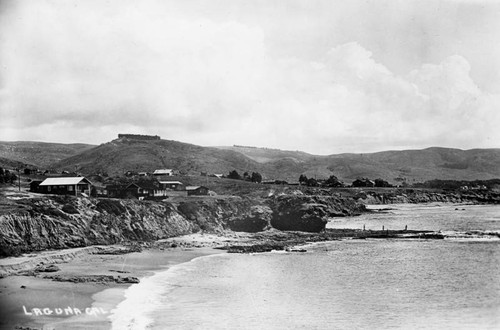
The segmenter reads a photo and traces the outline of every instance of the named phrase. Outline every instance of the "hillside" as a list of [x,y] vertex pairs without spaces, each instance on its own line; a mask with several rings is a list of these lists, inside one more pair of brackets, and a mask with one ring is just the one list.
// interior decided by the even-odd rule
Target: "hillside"
[[171,168],[179,170],[183,175],[198,175],[202,172],[227,174],[235,168],[241,175],[245,172],[260,172],[264,179],[283,179],[289,181],[297,181],[300,175],[304,174],[309,177],[326,178],[332,174],[348,184],[359,177],[382,178],[392,183],[397,183],[396,178],[403,178],[409,183],[438,179],[470,180],[500,178],[500,149],[477,149],[465,150],[435,147],[419,150],[387,151],[363,154],[343,154],[324,156],[317,156],[298,151],[289,151],[274,149],[236,146],[230,147],[205,147],[169,140],[143,140],[124,137],[96,146],[77,144],[57,144],[33,142],[0,142],[0,166],[12,167],[21,163],[60,170],[78,171],[84,174],[107,174],[111,176],[122,175],[127,171],[152,171],[159,168]]
[[235,151],[241,153],[259,163],[266,163],[285,159],[293,161],[298,163],[308,161],[315,156],[301,151],[292,151],[276,149],[245,146],[235,146],[230,147],[220,146],[219,149]]
[[253,159],[259,159],[265,169],[277,169],[283,178],[291,178],[296,180],[301,173],[309,177],[325,178],[332,174],[347,182],[351,182],[359,177],[382,178],[391,182],[395,182],[394,178],[405,178],[410,182],[421,182],[433,179],[445,179],[468,180],[500,178],[500,149],[475,149],[467,150],[433,147],[421,150],[386,151],[376,153],[358,154],[344,154],[324,156],[309,155],[299,152],[257,148],[233,147],[229,149],[237,151]]
[[121,175],[127,171],[146,171],[151,172],[159,168],[171,168],[179,170],[183,174],[191,174],[198,175],[202,172],[226,174],[235,169],[241,172],[248,171],[256,171],[260,169],[259,164],[240,153],[228,150],[222,150],[215,148],[210,148],[169,140],[158,140],[144,141],[126,138],[120,138],[62,160],[53,164],[55,168],[62,170],[71,170],[76,167],[78,171],[86,174],[95,173],[105,173],[109,175]]
[[96,146],[92,145],[86,144],[68,144],[54,143],[36,142],[20,141],[18,142],[0,142],[0,167],[4,167],[8,168],[15,167],[22,165],[26,165],[43,168],[50,168],[52,164],[58,161],[82,152]]

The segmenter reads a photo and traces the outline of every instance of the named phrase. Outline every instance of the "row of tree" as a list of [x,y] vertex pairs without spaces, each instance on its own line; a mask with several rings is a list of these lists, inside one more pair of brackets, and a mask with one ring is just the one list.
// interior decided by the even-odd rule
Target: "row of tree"
[[352,184],[353,187],[394,187],[390,183],[384,180],[379,178],[374,180],[371,180],[367,178],[360,178],[355,180]]
[[252,172],[250,175],[248,172],[244,172],[242,177],[236,170],[232,170],[234,171],[229,172],[227,178],[246,181],[259,183],[262,182],[262,176],[261,174],[257,172]]
[[332,175],[327,179],[325,180],[318,180],[314,178],[308,178],[308,177],[304,175],[300,175],[299,180],[300,185],[305,185],[311,187],[317,187],[321,186],[326,187],[345,187],[344,183],[339,180],[336,176]]
[[4,169],[0,167],[0,184],[5,183],[9,183],[13,184],[17,180],[17,176],[12,172],[6,169]]

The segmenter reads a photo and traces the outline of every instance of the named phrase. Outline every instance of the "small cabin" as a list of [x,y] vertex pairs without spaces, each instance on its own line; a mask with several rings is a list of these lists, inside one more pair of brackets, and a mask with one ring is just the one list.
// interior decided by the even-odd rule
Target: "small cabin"
[[190,196],[205,196],[209,194],[209,190],[207,187],[201,186],[188,186],[186,187],[187,195]]
[[40,180],[34,180],[32,181],[31,181],[29,185],[30,185],[30,192],[35,192],[35,193],[39,192],[39,185],[44,181]]

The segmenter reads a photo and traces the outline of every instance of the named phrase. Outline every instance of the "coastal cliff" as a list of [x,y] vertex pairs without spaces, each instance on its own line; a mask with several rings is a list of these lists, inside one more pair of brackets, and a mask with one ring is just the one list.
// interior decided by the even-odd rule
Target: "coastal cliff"
[[227,230],[251,232],[257,232],[272,228],[316,232],[324,230],[328,217],[359,214],[364,207],[351,200],[321,196],[280,196],[263,199],[246,199],[238,197],[189,199],[173,202],[163,202],[109,199],[100,199],[66,196],[44,196],[40,197],[9,200],[0,217],[0,252],[2,257],[33,251],[79,247],[94,245],[102,245],[151,241],[203,231],[213,233],[221,233]]
[[465,192],[457,191],[446,192],[444,191],[432,191],[412,189],[388,189],[386,192],[380,189],[376,191],[366,190],[358,192],[354,197],[355,199],[364,204],[401,204],[432,203],[436,202],[443,203],[456,203],[479,204],[500,204],[500,194],[489,191],[463,191]]

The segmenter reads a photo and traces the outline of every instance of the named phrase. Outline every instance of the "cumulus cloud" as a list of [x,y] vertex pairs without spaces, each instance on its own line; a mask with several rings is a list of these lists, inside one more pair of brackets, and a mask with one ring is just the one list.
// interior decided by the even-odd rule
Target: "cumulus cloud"
[[499,124],[495,109],[499,104],[499,96],[483,93],[470,77],[470,65],[464,57],[456,55],[443,59],[442,63],[426,64],[401,77],[374,59],[372,53],[358,42],[347,42],[332,47],[321,57],[315,60],[269,54],[265,31],[258,26],[230,20],[214,20],[188,15],[160,2],[107,2],[105,6],[89,1],[42,2],[21,2],[4,11],[0,31],[0,58],[2,65],[0,87],[1,139],[35,139],[66,142],[105,142],[123,131],[158,134],[166,138],[206,145],[245,144],[303,150],[315,153],[362,152],[393,148],[415,148],[445,144],[455,147],[491,147],[499,137],[495,123]]

